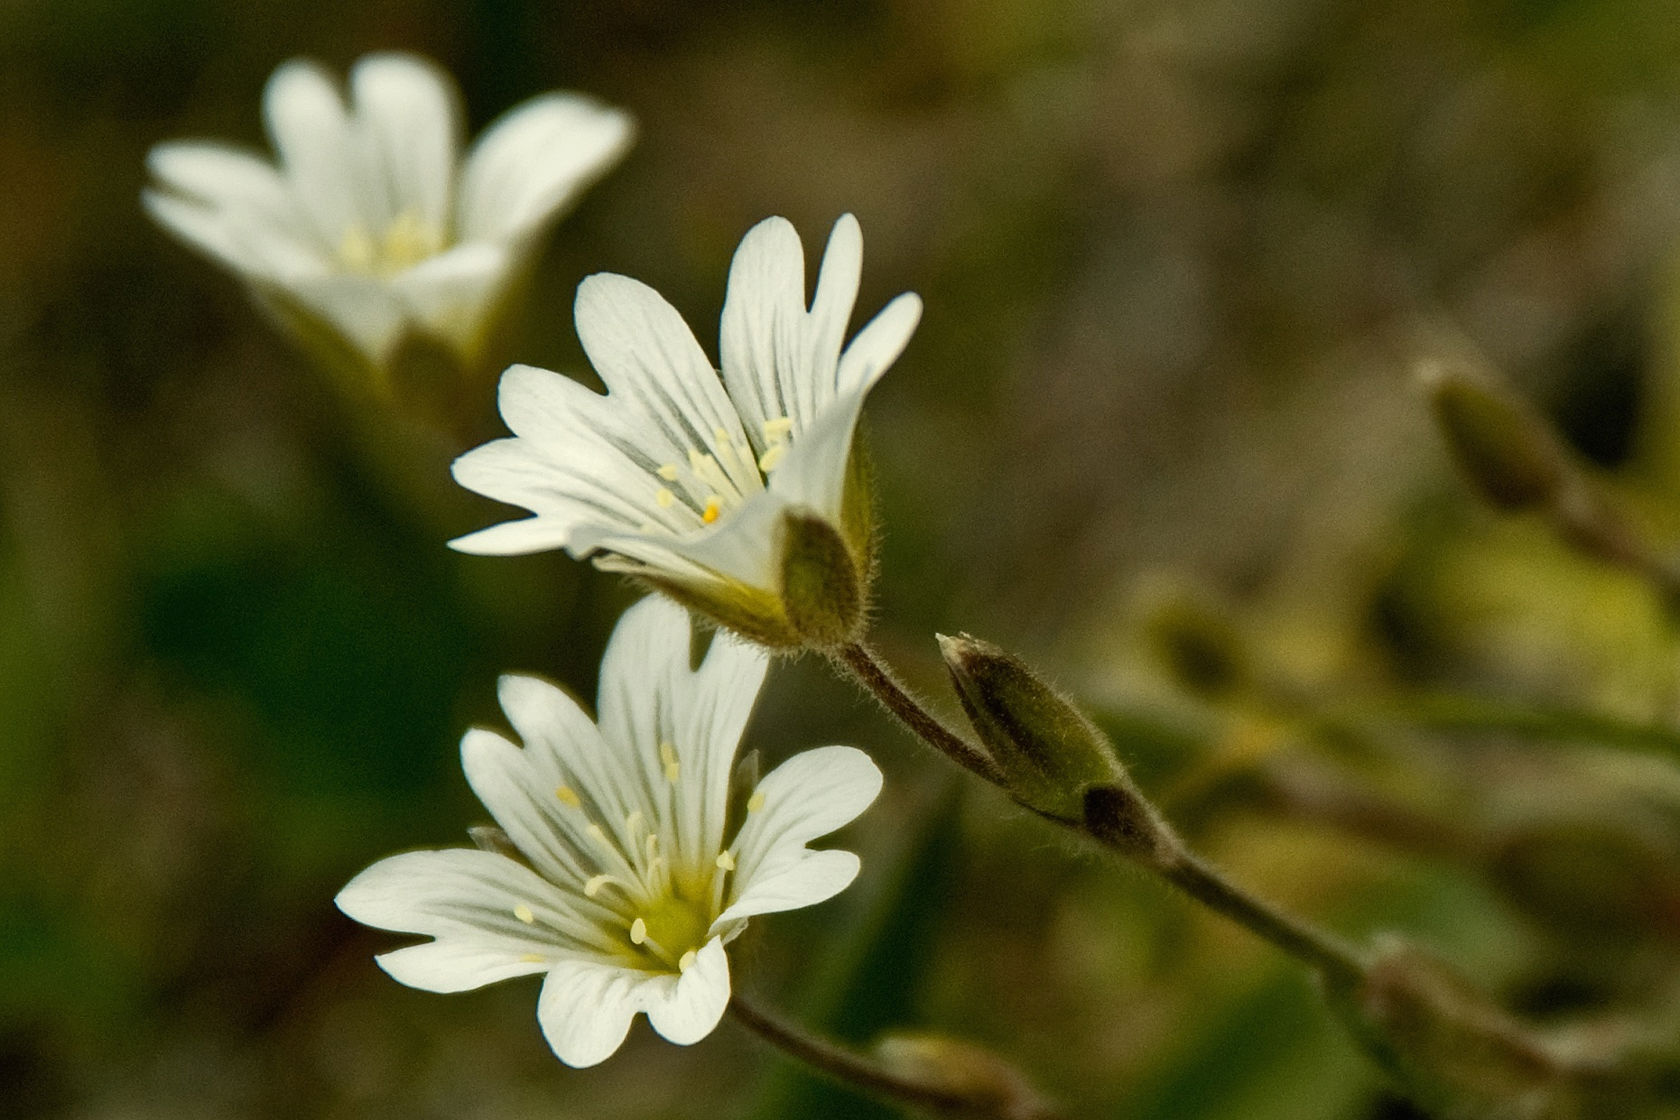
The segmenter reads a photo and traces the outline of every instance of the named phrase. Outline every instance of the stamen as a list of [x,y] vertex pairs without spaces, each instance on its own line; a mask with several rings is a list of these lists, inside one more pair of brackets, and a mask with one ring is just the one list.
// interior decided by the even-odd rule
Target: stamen
[[760,791],[752,794],[747,801],[746,808],[748,813],[756,813],[760,811],[764,808],[766,801],[764,793]]
[[708,497],[701,516],[704,523],[709,524],[716,522],[721,514],[722,503],[720,498],[715,494]]
[[663,480],[669,482],[673,482],[677,480],[679,476],[679,467],[674,463],[666,463],[657,468],[656,474]]
[[678,961],[678,969],[679,973],[685,973],[694,963],[697,958],[697,952],[691,949],[685,952]]
[[787,453],[788,445],[784,443],[776,443],[770,447],[759,457],[757,465],[763,473],[768,474],[778,467]]
[[736,870],[736,862],[732,854],[727,850],[723,850],[717,856],[715,862],[716,867],[726,872],[730,872]]
[[619,886],[622,890],[622,885],[616,877],[603,873],[591,877],[585,884],[583,890],[586,898],[595,898],[603,888],[609,885]]
[[513,915],[522,923],[529,925],[534,923],[535,919],[533,912],[526,904],[520,903],[513,908]]
[[665,776],[670,783],[677,783],[680,771],[679,763],[674,744],[667,741],[661,743],[659,747],[659,753]]
[[661,508],[668,509],[674,505],[675,501],[675,496],[672,490],[666,487],[662,487],[657,490],[655,497],[656,504]]
[[791,418],[784,416],[765,420],[760,427],[767,443],[774,444],[784,441],[790,436],[793,426],[793,422]]
[[523,963],[545,963],[547,958],[540,954],[532,953],[521,954],[519,960]]
[[568,786],[563,785],[556,788],[554,792],[556,799],[569,807],[576,808],[581,807],[581,799],[577,792]]
[[348,269],[355,272],[372,272],[377,258],[377,247],[367,230],[361,224],[354,224],[345,230],[339,246],[339,258]]
[[636,917],[629,928],[629,936],[632,943],[638,946],[644,945],[648,940],[646,923],[642,917]]

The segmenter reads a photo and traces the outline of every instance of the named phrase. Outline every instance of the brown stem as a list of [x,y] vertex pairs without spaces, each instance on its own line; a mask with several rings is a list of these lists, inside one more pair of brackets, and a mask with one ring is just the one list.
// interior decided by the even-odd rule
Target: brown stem
[[914,733],[920,738],[965,768],[995,785],[1004,787],[1003,776],[991,759],[962,737],[952,732],[923,706],[919,699],[901,684],[891,670],[863,642],[854,642],[840,648],[830,656]]
[[870,1058],[825,1039],[760,1008],[736,992],[727,1008],[735,1019],[759,1037],[822,1076],[872,1096],[942,1114],[984,1120],[1054,1120],[1053,1115],[1032,1101],[1001,1099],[993,1094],[926,1082],[890,1069]]

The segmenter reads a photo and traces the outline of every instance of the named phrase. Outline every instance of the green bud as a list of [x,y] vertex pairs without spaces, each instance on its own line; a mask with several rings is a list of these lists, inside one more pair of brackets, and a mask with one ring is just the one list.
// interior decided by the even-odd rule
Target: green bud
[[1503,509],[1515,510],[1546,506],[1558,499],[1572,476],[1568,457],[1547,423],[1524,400],[1502,387],[1441,364],[1431,363],[1420,368],[1419,377],[1428,392],[1436,420],[1461,471],[1489,502]]
[[[966,636],[937,636],[962,707],[982,743],[1003,775],[1005,786],[1018,801],[1039,813],[1084,828],[1091,791],[1110,791],[1141,802],[1107,738],[1074,704],[1032,672],[1023,662],[993,644]],[[1115,798],[1101,795],[1097,799],[1107,806]]]
[[780,603],[788,626],[804,647],[830,650],[861,638],[864,618],[865,592],[858,559],[839,530],[827,520],[810,512],[790,511],[783,515],[780,536]]
[[938,1034],[917,1032],[885,1034],[873,1047],[876,1057],[890,1072],[927,1087],[949,1098],[953,1106],[978,1114],[1013,1120],[1036,1120],[1054,1115],[1021,1072],[994,1052],[972,1043]]
[[1409,945],[1395,942],[1382,949],[1358,981],[1330,987],[1329,1000],[1355,1037],[1416,1101],[1432,1114],[1456,1120],[1561,1120],[1577,1116],[1569,1061],[1558,1048],[1503,1011],[1484,994],[1440,962]]

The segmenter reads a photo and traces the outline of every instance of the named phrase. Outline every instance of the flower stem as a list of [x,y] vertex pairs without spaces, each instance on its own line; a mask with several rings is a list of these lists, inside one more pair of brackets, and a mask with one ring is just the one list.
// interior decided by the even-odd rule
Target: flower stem
[[834,662],[845,669],[850,676],[874,696],[918,737],[965,768],[995,785],[1003,786],[1003,776],[991,759],[968,741],[951,731],[925,708],[919,699],[898,681],[897,677],[865,643],[853,642],[840,648],[830,655]]
[[1360,983],[1370,970],[1364,955],[1349,943],[1257,897],[1232,882],[1199,855],[1182,846],[1175,855],[1152,865],[1151,869],[1183,893],[1233,921],[1320,973],[1324,980],[1333,987],[1351,987]]
[[818,1036],[759,1007],[737,992],[732,997],[727,1009],[738,1022],[765,1041],[818,1074],[873,1097],[914,1106],[934,1113],[984,1120],[1054,1120],[1053,1115],[1035,1102],[1007,1100],[992,1094],[924,1081],[892,1069],[864,1055]]

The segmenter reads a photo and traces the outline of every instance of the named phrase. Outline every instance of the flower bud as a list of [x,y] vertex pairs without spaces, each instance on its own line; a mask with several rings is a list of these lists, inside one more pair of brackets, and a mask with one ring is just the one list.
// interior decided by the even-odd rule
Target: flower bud
[[[1145,836],[1165,827],[1133,786],[1107,737],[1067,699],[1016,658],[995,645],[967,636],[939,636],[938,640],[962,706],[981,741],[1001,771],[1006,788],[1022,804],[1042,814],[1084,829],[1105,840],[1133,833]],[[1093,807],[1102,819],[1098,827],[1091,827]]]
[[859,562],[840,531],[826,519],[811,513],[794,510],[782,514],[780,538],[780,590],[782,610],[789,627],[804,647],[830,650],[854,641],[861,637],[865,597]]
[[975,1113],[1011,1120],[1035,1120],[1053,1115],[1022,1073],[997,1054],[973,1043],[933,1033],[895,1033],[881,1037],[874,1046],[875,1057],[890,1071],[963,1103]]
[[1459,468],[1488,501],[1502,509],[1517,510],[1549,505],[1561,495],[1572,474],[1567,455],[1544,420],[1523,400],[1505,388],[1441,364],[1430,363],[1420,368],[1419,377],[1427,390],[1436,421]]
[[1379,952],[1359,981],[1333,985],[1326,995],[1357,1041],[1398,1081],[1410,1096],[1432,1115],[1477,1120],[1573,1117],[1569,1061],[1549,1043],[1500,1009],[1470,983],[1437,960],[1411,946],[1395,941]]

